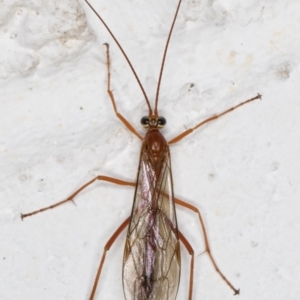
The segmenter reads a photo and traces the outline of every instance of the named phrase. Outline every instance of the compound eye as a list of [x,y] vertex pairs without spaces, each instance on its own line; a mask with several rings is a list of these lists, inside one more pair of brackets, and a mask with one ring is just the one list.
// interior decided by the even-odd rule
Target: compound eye
[[163,128],[166,124],[166,119],[163,117],[159,117],[157,121],[157,124],[159,128]]
[[147,116],[143,117],[142,117],[141,121],[140,121],[142,125],[144,128],[148,128],[149,126],[149,124],[150,120],[149,122],[149,117],[145,117]]

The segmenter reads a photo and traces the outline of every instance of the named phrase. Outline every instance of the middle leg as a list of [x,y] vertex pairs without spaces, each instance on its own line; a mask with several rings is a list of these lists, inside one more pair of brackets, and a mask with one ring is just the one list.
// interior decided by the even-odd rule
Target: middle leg
[[79,193],[90,185],[94,182],[98,180],[113,183],[118,185],[131,186],[135,187],[135,183],[131,182],[125,181],[111,177],[100,175],[99,175],[88,182],[81,187],[70,196],[66,199],[58,202],[54,204],[26,214],[21,214],[21,218],[22,220],[25,218],[36,214],[59,206],[67,202],[73,202],[74,197],[78,195]]
[[177,198],[174,198],[175,203],[191,210],[195,212],[198,216],[203,233],[204,240],[205,246],[205,251],[208,255],[216,271],[227,284],[234,292],[234,296],[235,295],[239,294],[240,290],[235,288],[231,283],[225,276],[221,271],[216,263],[214,258],[211,252],[210,244],[209,243],[205,226],[203,219],[200,212],[198,208],[184,201]]

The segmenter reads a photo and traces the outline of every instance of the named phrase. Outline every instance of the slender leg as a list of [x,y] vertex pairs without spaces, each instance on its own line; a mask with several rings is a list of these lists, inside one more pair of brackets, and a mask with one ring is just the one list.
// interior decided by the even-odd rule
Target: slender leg
[[175,143],[179,141],[192,132],[203,125],[211,121],[215,120],[220,117],[232,111],[241,106],[257,99],[261,99],[262,96],[259,93],[258,95],[252,98],[240,103],[239,104],[228,109],[219,114],[215,115],[214,115],[199,123],[195,126],[191,128],[188,129],[171,140],[167,143],[171,144]]
[[89,300],[93,300],[96,292],[97,286],[101,273],[103,265],[105,260],[106,254],[106,252],[110,250],[111,247],[117,238],[124,229],[128,226],[130,219],[130,217],[128,217],[119,227],[111,237],[106,244],[104,248],[104,252],[101,259],[100,264],[98,269],[97,274],[95,278],[93,287]]
[[203,219],[198,208],[177,198],[174,198],[176,204],[180,205],[193,211],[198,214],[199,220],[202,228],[204,239],[205,247],[205,251],[208,255],[216,271],[227,284],[234,292],[234,296],[235,295],[239,294],[240,290],[235,288],[234,287],[224,275],[220,270],[216,263],[214,258],[212,255],[210,247],[208,240],[207,234]]
[[130,186],[135,186],[135,183],[125,181],[110,177],[106,176],[99,175],[85,184],[72,194],[71,196],[64,200],[56,203],[47,207],[25,214],[21,214],[21,218],[22,220],[25,218],[36,214],[47,210],[52,209],[65,203],[70,201],[73,202],[73,198],[83,190],[97,180],[104,181],[105,181],[119,185]]
[[194,273],[194,251],[191,245],[190,244],[181,232],[178,229],[179,237],[179,238],[184,245],[191,256],[190,272],[190,276],[189,293],[188,300],[192,300],[193,285]]
[[118,112],[117,107],[115,102],[113,93],[110,86],[110,79],[111,75],[110,70],[110,63],[109,48],[109,44],[107,43],[103,44],[106,46],[107,50],[106,49],[107,59],[107,64],[108,76],[107,87],[107,91],[110,97],[114,110],[116,115],[130,131],[134,134],[141,140],[143,140],[143,138],[134,128],[123,116],[123,115]]

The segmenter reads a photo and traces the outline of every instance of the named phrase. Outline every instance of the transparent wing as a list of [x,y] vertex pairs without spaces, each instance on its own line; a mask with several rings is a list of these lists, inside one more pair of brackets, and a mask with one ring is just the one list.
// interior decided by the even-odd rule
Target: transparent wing
[[131,220],[128,231],[124,254],[123,267],[123,285],[126,300],[175,300],[179,284],[180,274],[180,252],[175,207],[173,199],[173,190],[169,148],[167,146],[162,153],[159,162],[154,165],[151,161],[150,156],[146,148],[142,148],[138,173],[137,184],[134,200]]

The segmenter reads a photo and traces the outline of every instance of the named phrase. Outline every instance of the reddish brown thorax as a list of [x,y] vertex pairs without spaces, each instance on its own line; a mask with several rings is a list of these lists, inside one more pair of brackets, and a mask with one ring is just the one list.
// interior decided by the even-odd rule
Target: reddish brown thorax
[[167,147],[167,142],[164,137],[157,128],[150,128],[147,132],[145,136],[145,141],[144,139],[145,146],[149,153],[149,157],[151,160],[153,164],[158,164],[160,160],[162,155],[165,152],[165,148]]

